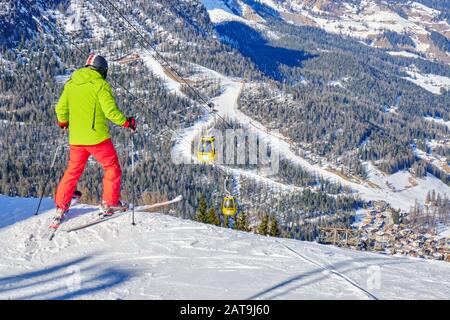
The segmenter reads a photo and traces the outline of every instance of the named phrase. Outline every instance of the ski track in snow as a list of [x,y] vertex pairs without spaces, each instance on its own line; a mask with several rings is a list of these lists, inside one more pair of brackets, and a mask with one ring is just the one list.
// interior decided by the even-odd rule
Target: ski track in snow
[[[69,214],[75,217],[64,224],[52,243],[41,237],[53,214],[53,210],[20,221],[0,229],[0,299],[375,299],[447,299],[450,295],[450,264],[441,262],[360,252],[289,239],[272,238],[216,227],[157,213],[136,212],[138,226],[132,226],[130,214],[89,228],[71,233],[64,232],[70,225],[89,220],[97,207],[86,205],[76,205]],[[381,270],[378,285],[371,287],[372,267]],[[8,215],[7,211],[0,209],[0,219]]]
[[287,245],[283,243],[280,242],[284,247],[305,261],[306,261],[322,269],[326,272],[331,273],[336,276],[342,279],[352,286],[361,291],[371,299],[374,300],[378,300],[378,298],[368,291],[343,274],[335,270],[328,267],[324,266],[317,262],[312,260],[311,259],[296,251]]

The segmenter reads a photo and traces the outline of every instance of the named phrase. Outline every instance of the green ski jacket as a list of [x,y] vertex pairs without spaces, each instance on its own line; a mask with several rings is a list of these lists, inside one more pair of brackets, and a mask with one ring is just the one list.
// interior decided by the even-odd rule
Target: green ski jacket
[[59,123],[69,123],[69,143],[72,145],[97,145],[110,137],[107,119],[119,126],[123,126],[127,119],[118,108],[114,99],[110,85],[98,72],[89,68],[81,68],[73,73],[70,79],[65,85],[63,92],[55,109],[57,117]]

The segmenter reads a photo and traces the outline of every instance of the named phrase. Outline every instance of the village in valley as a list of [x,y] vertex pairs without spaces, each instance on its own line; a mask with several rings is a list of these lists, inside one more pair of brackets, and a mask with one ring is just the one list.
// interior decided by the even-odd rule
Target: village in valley
[[[374,251],[385,254],[406,256],[445,261],[450,262],[450,240],[448,229],[448,207],[438,209],[434,206],[435,200],[427,199],[427,203],[423,207],[416,203],[408,213],[393,209],[386,201],[375,201],[370,203],[368,208],[360,211],[351,229],[337,228],[320,228],[319,243],[331,244],[356,250]],[[446,228],[448,230],[443,232],[441,230]]]

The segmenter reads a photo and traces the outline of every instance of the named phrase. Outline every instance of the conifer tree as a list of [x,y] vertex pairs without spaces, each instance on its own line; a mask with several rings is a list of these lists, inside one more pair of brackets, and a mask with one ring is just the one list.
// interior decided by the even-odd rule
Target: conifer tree
[[202,194],[200,197],[199,201],[199,205],[197,210],[196,215],[194,219],[199,222],[207,223],[208,222],[207,211],[207,205],[205,196]]
[[239,213],[236,220],[236,229],[239,230],[249,232],[250,230],[248,223],[248,220],[247,215],[245,211],[243,211]]
[[217,226],[220,226],[220,219],[216,212],[215,207],[214,209],[213,207],[208,210],[207,221],[207,223]]
[[273,237],[279,237],[281,236],[281,232],[279,226],[278,219],[277,221],[276,217],[273,217],[271,220],[269,228],[269,235]]
[[269,223],[269,216],[268,214],[264,214],[260,225],[258,228],[258,233],[262,235],[267,235],[269,230],[268,231]]

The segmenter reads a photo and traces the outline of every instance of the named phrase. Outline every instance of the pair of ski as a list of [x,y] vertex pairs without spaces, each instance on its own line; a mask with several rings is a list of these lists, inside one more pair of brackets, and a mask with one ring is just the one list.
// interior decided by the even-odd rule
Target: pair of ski
[[[68,233],[84,229],[98,224],[104,222],[114,219],[132,212],[132,208],[122,211],[117,212],[112,215],[108,216],[99,215],[99,216],[85,223],[63,230]],[[169,201],[161,202],[149,205],[145,205],[134,208],[134,210],[139,211],[154,209],[170,205],[178,202],[183,199],[181,195]],[[56,231],[60,229],[61,225],[64,221],[63,219],[56,228],[49,228],[50,230],[49,240],[51,241],[54,237],[56,233]],[[71,205],[75,205],[73,201]]]

